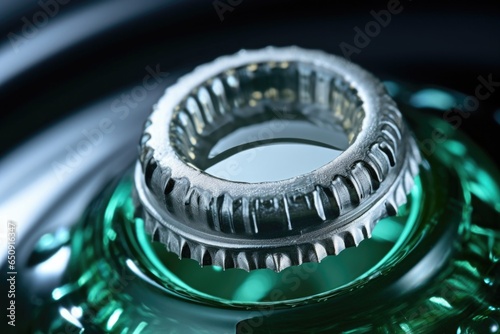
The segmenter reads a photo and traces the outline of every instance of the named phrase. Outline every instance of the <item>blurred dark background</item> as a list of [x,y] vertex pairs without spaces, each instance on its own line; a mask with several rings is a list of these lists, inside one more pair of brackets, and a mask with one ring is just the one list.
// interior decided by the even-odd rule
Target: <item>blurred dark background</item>
[[[341,42],[355,47],[356,26],[364,31],[366,23],[375,20],[371,11],[379,12],[393,6],[400,11],[390,17],[390,22],[363,47],[351,54],[350,59],[382,78],[448,87],[473,96],[480,76],[491,75],[494,81],[500,81],[500,12],[497,4],[474,1],[467,4],[454,2],[426,3],[415,0],[369,2],[325,1],[185,0],[181,1],[151,0],[134,1],[130,0],[83,1],[79,0],[3,0],[0,4],[0,130],[0,157],[40,130],[92,103],[140,82],[146,73],[145,68],[159,66],[163,72],[176,73],[189,70],[196,65],[224,54],[232,53],[242,48],[258,48],[268,45],[297,45],[308,48],[316,48],[342,55]],[[468,133],[500,164],[499,156],[496,152],[500,129],[500,88],[481,104],[480,111],[464,121],[460,128]]]
[[[134,161],[143,121],[166,87],[174,82],[179,75],[221,55],[233,53],[243,48],[296,45],[344,55],[382,79],[395,80],[416,85],[446,87],[474,97],[481,76],[494,82],[491,93],[469,117],[463,119],[459,129],[467,133],[500,165],[498,150],[500,130],[500,7],[495,3],[476,1],[467,3],[394,0],[365,2],[351,1],[199,0],[0,0],[0,219],[6,218],[16,222],[20,239],[16,262],[21,266],[29,258],[32,246],[43,234],[63,226],[71,226],[78,219],[98,190]],[[63,274],[64,262],[60,268],[52,268],[53,281],[33,283],[28,269],[21,268],[18,285],[24,287],[18,298],[18,314],[27,319],[31,317],[33,297],[44,296]],[[376,22],[375,15],[385,21],[366,36],[367,30]],[[91,147],[82,145],[89,135],[93,138]],[[102,128],[113,130],[103,134]],[[148,87],[143,82],[148,77]]]
[[[459,128],[468,134],[500,165],[498,150],[500,131],[500,12],[496,3],[476,1],[465,4],[454,1],[428,3],[417,0],[393,0],[373,2],[344,1],[212,0],[0,0],[0,219],[6,218],[17,222],[19,236],[24,235],[17,262],[26,263],[32,247],[43,234],[57,227],[72,225],[81,215],[91,198],[109,181],[134,161],[142,123],[166,87],[174,82],[179,75],[221,55],[233,53],[243,48],[296,45],[342,55],[350,52],[350,59],[384,80],[396,80],[414,85],[446,87],[474,97],[480,76],[495,82],[494,90],[469,117],[463,119]],[[18,313],[29,315],[36,296],[43,296],[56,281],[32,283],[26,269],[19,277],[20,290]],[[391,9],[394,13],[361,45],[358,34],[375,21],[374,14],[379,17]],[[103,119],[115,130],[94,138],[95,144],[84,152],[82,144],[87,134],[101,128]],[[146,76],[150,82],[147,90],[144,82]]]

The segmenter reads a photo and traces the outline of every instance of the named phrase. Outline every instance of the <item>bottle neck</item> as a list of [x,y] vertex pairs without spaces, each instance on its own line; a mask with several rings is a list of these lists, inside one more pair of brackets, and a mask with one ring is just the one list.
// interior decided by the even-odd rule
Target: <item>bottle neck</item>
[[[411,266],[417,267],[426,264],[426,278],[418,273],[392,278],[393,283],[386,285],[404,284],[405,280],[412,280],[412,289],[425,283],[426,279],[433,276],[451,253],[434,257],[434,252],[444,249],[452,249],[453,233],[457,234],[459,218],[450,216],[450,224],[429,227],[430,212],[435,212],[437,206],[445,206],[438,198],[447,198],[449,194],[440,194],[439,189],[435,189],[436,179],[431,170],[423,170],[421,177],[417,178],[416,185],[408,198],[408,203],[402,206],[398,216],[386,218],[379,222],[370,239],[364,241],[357,247],[350,248],[336,256],[327,257],[320,263],[306,263],[286,269],[278,273],[268,269],[261,269],[248,272],[241,269],[223,269],[216,266],[201,267],[197,262],[189,259],[179,259],[175,254],[167,252],[163,244],[151,241],[151,236],[146,233],[143,217],[135,217],[140,211],[135,212],[129,194],[133,189],[131,178],[125,179],[112,196],[110,203],[123,203],[114,210],[128,210],[121,214],[130,218],[130,225],[124,230],[125,240],[129,240],[136,256],[143,268],[157,283],[181,296],[201,302],[247,306],[260,302],[282,305],[293,303],[302,303],[351,290],[381,275],[394,266],[406,259],[407,250],[422,246],[425,251],[414,253],[429,254],[429,258],[414,258],[401,272],[410,272]],[[105,229],[115,230],[111,221]],[[450,186],[438,187],[443,190],[452,188]],[[448,231],[441,230],[441,226],[448,226]],[[398,289],[402,292],[409,289]]]

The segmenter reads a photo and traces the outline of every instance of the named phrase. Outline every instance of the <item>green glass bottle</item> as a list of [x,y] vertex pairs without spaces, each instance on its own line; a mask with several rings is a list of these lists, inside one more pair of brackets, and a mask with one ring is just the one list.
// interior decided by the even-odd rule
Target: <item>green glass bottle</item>
[[[294,181],[293,194],[277,204],[264,198],[245,212],[245,199],[232,198],[229,211],[225,195],[203,204],[205,194],[197,196],[183,188],[183,178],[165,174],[158,165],[152,166],[148,143],[153,135],[147,129],[163,118],[154,116],[147,124],[138,164],[98,195],[72,233],[70,262],[66,270],[64,284],[51,291],[51,296],[39,306],[37,317],[30,324],[30,331],[37,333],[431,333],[500,333],[499,261],[500,257],[500,175],[479,148],[439,116],[449,102],[463,98],[460,94],[446,90],[420,90],[389,81],[384,83],[413,133],[407,142],[420,144],[420,152],[396,151],[395,146],[381,146],[390,166],[384,177],[367,188],[365,183],[339,178],[348,185],[345,195],[333,184],[331,193],[316,185],[313,172],[325,173],[324,166],[349,154],[349,148],[362,139],[366,128],[360,113],[370,118],[368,98],[383,102],[390,111],[393,104],[384,100],[385,89],[370,97],[350,80],[361,80],[358,73],[352,77],[317,70],[337,58],[296,48],[272,49],[225,58],[196,70],[221,73],[207,81],[193,94],[192,87],[178,99],[187,106],[194,95],[196,102],[187,118],[180,108],[172,108],[174,117],[168,136],[178,160],[206,176],[236,185],[249,184],[261,187],[285,179]],[[395,145],[407,135],[399,118],[387,112],[398,128],[390,125]],[[41,239],[34,252],[62,244],[54,234]],[[274,135],[249,141],[248,136],[268,129],[274,129]],[[401,180],[390,176],[391,171],[407,168]],[[290,188],[271,189],[279,194],[290,192]],[[189,87],[191,75],[178,82]],[[375,180],[377,171],[363,165]],[[264,62],[258,59],[262,54],[274,57]],[[244,57],[246,66],[233,66]],[[197,120],[193,108],[203,113]],[[288,166],[291,171],[274,173]],[[207,188],[224,186],[213,182]],[[282,220],[278,212],[292,218]],[[419,169],[412,171],[411,159]],[[352,72],[351,65],[339,64]],[[260,166],[259,173],[248,175]],[[156,113],[167,103],[164,99]]]

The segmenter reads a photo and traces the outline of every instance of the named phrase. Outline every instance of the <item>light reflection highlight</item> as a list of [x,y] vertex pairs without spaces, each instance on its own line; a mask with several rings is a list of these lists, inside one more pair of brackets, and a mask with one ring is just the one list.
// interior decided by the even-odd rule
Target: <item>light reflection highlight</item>
[[450,94],[444,91],[430,88],[421,90],[412,95],[409,101],[411,105],[417,108],[431,108],[445,111],[449,110],[454,107],[457,103],[454,97]]

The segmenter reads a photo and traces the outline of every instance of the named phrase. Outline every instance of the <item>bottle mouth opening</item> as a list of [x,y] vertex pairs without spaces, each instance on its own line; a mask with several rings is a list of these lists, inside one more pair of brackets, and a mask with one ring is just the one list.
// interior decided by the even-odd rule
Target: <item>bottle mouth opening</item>
[[[232,181],[253,182],[275,181],[307,173],[331,161],[349,147],[361,131],[364,115],[363,103],[356,90],[341,76],[326,68],[303,62],[261,62],[227,70],[209,79],[191,91],[174,109],[169,130],[170,143],[178,157],[191,166],[214,176]],[[279,166],[287,166],[287,170],[280,171]]]

